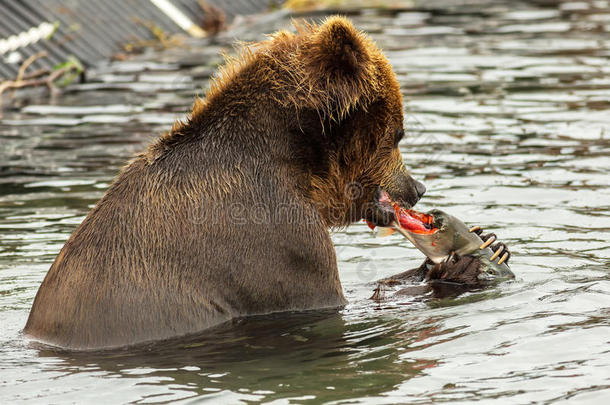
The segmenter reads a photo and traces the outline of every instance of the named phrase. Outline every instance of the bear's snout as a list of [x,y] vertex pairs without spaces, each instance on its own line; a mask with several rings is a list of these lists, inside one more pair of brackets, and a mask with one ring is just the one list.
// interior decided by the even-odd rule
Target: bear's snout
[[405,169],[404,169],[394,174],[391,184],[383,184],[381,185],[389,194],[393,201],[397,202],[402,207],[408,209],[415,205],[426,192],[426,188],[424,184],[411,177]]
[[370,205],[363,216],[368,222],[376,226],[385,227],[391,226],[392,223],[396,221],[394,203],[403,208],[412,208],[426,191],[426,188],[424,184],[407,175],[409,186],[406,198],[399,193],[395,193],[378,185],[373,196],[372,206]]
[[416,190],[419,198],[423,197],[426,191],[426,186],[422,183],[416,180],[414,180]]

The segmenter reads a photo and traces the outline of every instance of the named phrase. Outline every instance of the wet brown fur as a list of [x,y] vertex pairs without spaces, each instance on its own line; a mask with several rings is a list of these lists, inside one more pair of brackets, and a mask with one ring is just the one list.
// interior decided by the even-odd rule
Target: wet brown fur
[[114,347],[194,333],[237,316],[341,306],[345,304],[328,227],[343,226],[360,218],[377,185],[385,188],[397,200],[408,206],[418,201],[413,181],[407,174],[395,141],[403,121],[401,96],[395,76],[380,50],[344,18],[332,17],[320,25],[297,24],[297,33],[279,32],[266,41],[246,48],[238,59],[228,62],[203,100],[198,98],[187,121],[178,123],[123,169],[100,201],[70,237],[52,265],[36,296],[24,333],[57,346],[79,349]]

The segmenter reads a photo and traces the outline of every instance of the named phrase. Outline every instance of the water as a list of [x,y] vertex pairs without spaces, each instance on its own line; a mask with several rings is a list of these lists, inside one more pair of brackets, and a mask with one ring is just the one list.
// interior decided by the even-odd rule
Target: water
[[[377,240],[363,223],[333,234],[348,306],[343,311],[276,315],[237,321],[191,339],[127,351],[87,354],[60,352],[31,344],[20,335],[37,288],[58,251],[126,161],[187,111],[194,95],[202,93],[223,44],[147,54],[135,61],[108,64],[91,73],[92,83],[75,86],[52,104],[46,99],[30,99],[25,108],[6,112],[0,127],[0,402],[80,403],[99,402],[125,403],[190,402],[353,403],[441,402],[540,403],[560,402],[605,403],[610,395],[610,63],[610,11],[606,1],[547,3],[543,6],[497,3],[439,9],[434,4],[411,12],[366,11],[352,16],[356,24],[369,32],[386,51],[400,79],[408,111],[405,124],[410,136],[401,143],[403,154],[415,177],[425,182],[429,190],[419,209],[437,207],[496,233],[511,247],[515,281],[450,299],[422,300],[406,296],[380,305],[369,301],[375,280],[419,265],[423,256],[399,236]],[[241,36],[252,40],[289,20],[280,18]]]

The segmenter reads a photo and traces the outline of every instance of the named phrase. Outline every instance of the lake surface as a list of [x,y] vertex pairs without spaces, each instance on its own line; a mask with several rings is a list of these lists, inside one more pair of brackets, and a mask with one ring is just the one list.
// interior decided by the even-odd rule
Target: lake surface
[[[400,145],[413,176],[425,182],[429,191],[417,207],[422,210],[438,207],[497,234],[511,249],[516,280],[454,298],[425,300],[406,297],[381,304],[368,300],[378,279],[418,266],[424,257],[402,237],[376,238],[363,223],[334,234],[343,286],[349,304],[343,311],[276,315],[239,320],[187,340],[128,351],[80,354],[60,352],[32,344],[20,334],[39,284],[65,241],[104,192],[122,164],[189,110],[195,94],[202,94],[227,39],[210,46],[188,42],[190,48],[151,52],[132,60],[101,65],[89,74],[90,82],[76,85],[55,100],[33,98],[5,114],[0,124],[0,403],[161,403],[170,401],[222,403],[427,403],[431,402],[540,403],[607,403],[610,391],[610,11],[607,1],[569,2],[538,1],[539,6],[480,1],[455,8],[436,7],[434,2],[413,11],[394,12],[370,10],[352,15],[357,26],[369,32],[385,51],[397,73],[405,96],[407,137]],[[241,26],[235,37],[253,39],[290,21],[278,14],[259,25]]]

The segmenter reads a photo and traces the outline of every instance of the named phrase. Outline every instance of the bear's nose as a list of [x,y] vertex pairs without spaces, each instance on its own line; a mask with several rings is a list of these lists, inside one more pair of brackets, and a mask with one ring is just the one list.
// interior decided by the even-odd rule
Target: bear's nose
[[420,198],[425,194],[426,190],[426,188],[424,184],[416,180],[415,181],[415,188],[417,192],[419,198]]

